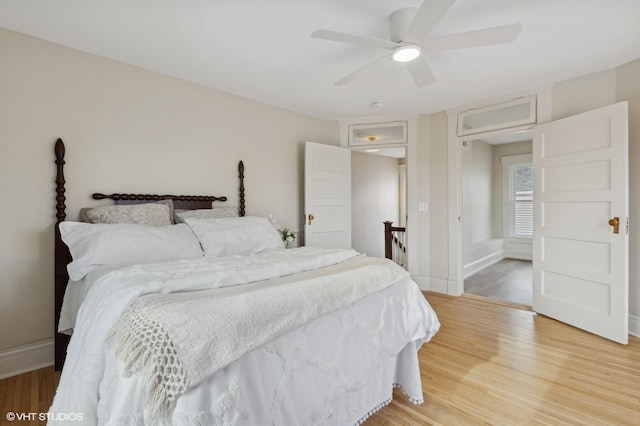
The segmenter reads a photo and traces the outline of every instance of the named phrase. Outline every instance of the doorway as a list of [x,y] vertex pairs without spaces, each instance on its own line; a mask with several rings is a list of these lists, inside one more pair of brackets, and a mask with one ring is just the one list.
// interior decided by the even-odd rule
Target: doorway
[[532,264],[533,208],[532,192],[533,178],[531,166],[532,131],[526,130],[464,141],[461,152],[462,192],[462,257],[465,294],[531,308],[533,279]]
[[351,153],[352,233],[352,246],[356,251],[375,257],[385,258],[384,235],[384,221],[392,221],[395,226],[404,226],[406,213],[406,147],[381,148],[358,150],[352,149]]

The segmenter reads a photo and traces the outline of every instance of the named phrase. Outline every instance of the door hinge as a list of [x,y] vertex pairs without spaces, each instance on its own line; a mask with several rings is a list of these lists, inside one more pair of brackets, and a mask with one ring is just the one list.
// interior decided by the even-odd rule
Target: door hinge
[[625,230],[625,234],[628,235],[629,233],[629,219],[630,218],[626,217]]

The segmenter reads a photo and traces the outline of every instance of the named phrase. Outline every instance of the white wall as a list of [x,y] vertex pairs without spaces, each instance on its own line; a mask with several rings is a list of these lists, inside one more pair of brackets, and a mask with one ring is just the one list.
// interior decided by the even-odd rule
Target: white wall
[[66,167],[68,219],[76,219],[79,207],[97,204],[89,198],[93,192],[125,192],[227,195],[231,206],[238,203],[237,161],[243,159],[246,167],[247,212],[251,215],[274,215],[281,224],[295,230],[302,230],[303,176],[303,142],[307,140],[338,145],[338,123],[320,120],[80,52],[9,31],[0,29],[0,191],[3,207],[0,211],[0,359],[2,350],[53,338],[53,226],[55,222],[55,170],[53,148],[56,138],[62,137],[67,147]]
[[384,227],[383,222],[387,220],[394,222],[394,226],[399,226],[399,182],[398,159],[353,151],[351,155],[352,210],[352,246],[357,251],[371,256],[384,258]]

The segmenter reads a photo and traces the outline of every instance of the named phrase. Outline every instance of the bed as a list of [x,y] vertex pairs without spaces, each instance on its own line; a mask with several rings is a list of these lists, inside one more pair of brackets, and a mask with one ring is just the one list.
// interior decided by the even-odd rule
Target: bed
[[221,208],[227,197],[135,194],[93,194],[94,199],[112,198],[117,204],[88,210],[89,222],[66,221],[64,164],[65,146],[60,138],[55,145],[57,171],[56,182],[56,369],[64,366],[49,417],[53,424],[82,420],[91,424],[135,425],[152,424],[200,425],[257,424],[359,424],[391,401],[393,387],[399,387],[415,404],[423,401],[417,350],[439,330],[438,318],[407,271],[386,259],[371,258],[350,250],[303,247],[287,249],[269,219],[245,215],[244,163],[239,163],[239,207]]

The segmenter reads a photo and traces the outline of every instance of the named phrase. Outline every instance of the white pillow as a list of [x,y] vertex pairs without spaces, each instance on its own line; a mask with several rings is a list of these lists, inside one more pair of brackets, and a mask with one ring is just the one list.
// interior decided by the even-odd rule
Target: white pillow
[[213,219],[209,218],[186,218],[185,222],[190,226],[200,242],[206,257],[216,257],[234,255],[246,255],[253,254],[276,248],[284,248],[284,244],[279,234],[273,227],[267,218],[249,216],[245,217]]
[[110,265],[127,266],[138,264],[166,262],[199,258],[204,255],[197,239],[189,227],[183,224],[162,226],[154,226],[134,224],[91,224],[80,222],[62,221],[59,226],[62,239],[69,247],[73,260],[67,267],[71,279],[76,281],[81,279],[94,268],[101,265]]

